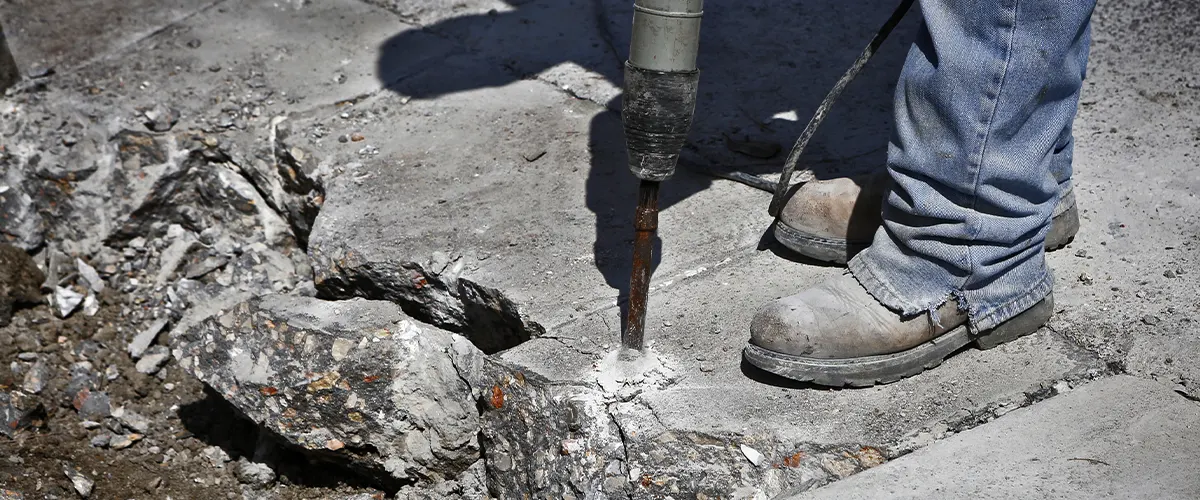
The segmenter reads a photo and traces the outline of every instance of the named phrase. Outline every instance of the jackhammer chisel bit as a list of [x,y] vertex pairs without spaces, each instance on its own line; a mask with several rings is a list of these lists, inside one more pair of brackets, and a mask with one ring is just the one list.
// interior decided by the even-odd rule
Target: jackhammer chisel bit
[[635,234],[626,328],[621,337],[625,347],[638,350],[643,349],[644,327],[653,255],[653,241],[657,230],[659,183],[673,176],[694,115],[699,76],[696,61],[698,53],[703,0],[635,0],[630,54],[625,66],[625,84],[622,106],[622,116],[631,172],[640,180],[638,203],[634,218]]

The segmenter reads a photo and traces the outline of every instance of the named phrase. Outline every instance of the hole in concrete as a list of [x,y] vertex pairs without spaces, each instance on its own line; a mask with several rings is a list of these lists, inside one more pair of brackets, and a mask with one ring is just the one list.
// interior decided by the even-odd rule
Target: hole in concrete
[[499,290],[483,286],[468,280],[442,276],[428,271],[420,264],[410,263],[396,265],[369,263],[350,267],[333,269],[318,273],[317,289],[319,299],[340,300],[356,297],[378,300],[387,300],[397,304],[411,317],[466,337],[485,353],[492,354],[514,347],[546,332],[542,326],[525,318],[516,304]]
[[[252,462],[267,464],[283,480],[302,486],[334,489],[345,486],[356,488],[381,490],[392,496],[407,484],[391,477],[384,471],[366,471],[359,466],[354,468],[317,452],[306,450],[286,442],[283,438],[268,429],[262,428],[243,415],[210,387],[205,385],[203,399],[181,406],[178,414],[185,429],[203,443],[221,448],[232,459],[225,467],[233,466],[239,458],[244,457]],[[360,454],[368,454],[378,452],[368,446],[350,451]]]

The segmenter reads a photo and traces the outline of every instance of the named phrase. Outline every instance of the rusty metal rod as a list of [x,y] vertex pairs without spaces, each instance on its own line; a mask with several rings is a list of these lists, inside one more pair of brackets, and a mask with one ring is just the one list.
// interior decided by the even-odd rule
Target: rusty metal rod
[[638,202],[634,218],[635,234],[626,328],[622,335],[622,342],[625,347],[637,350],[643,350],[645,320],[652,269],[654,240],[658,225],[658,212],[659,182],[642,180],[639,187]]

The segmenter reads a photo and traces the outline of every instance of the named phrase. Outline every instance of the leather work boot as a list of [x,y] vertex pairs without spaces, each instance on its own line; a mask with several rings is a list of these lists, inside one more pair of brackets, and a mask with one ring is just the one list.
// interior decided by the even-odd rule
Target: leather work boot
[[[780,212],[774,232],[775,238],[787,248],[807,257],[821,261],[845,264],[853,256],[870,245],[876,231],[882,223],[882,206],[892,180],[885,170],[870,174],[810,182],[798,185]],[[1050,230],[1046,237],[1045,246],[1047,250],[1056,250],[1068,244],[1078,231],[1079,221],[1073,190],[1068,190],[1061,198],[1055,209]]]
[[940,325],[934,324],[928,313],[906,319],[876,301],[849,272],[799,294],[777,300],[760,310],[751,325],[751,339],[743,354],[748,362],[766,371],[794,380],[836,387],[850,386],[861,387],[892,382],[938,366],[946,358],[971,342],[981,349],[988,349],[1034,332],[1048,321],[1053,311],[1053,296],[1049,295],[1031,308],[991,330],[973,334],[968,331],[966,314],[953,299],[938,309]]

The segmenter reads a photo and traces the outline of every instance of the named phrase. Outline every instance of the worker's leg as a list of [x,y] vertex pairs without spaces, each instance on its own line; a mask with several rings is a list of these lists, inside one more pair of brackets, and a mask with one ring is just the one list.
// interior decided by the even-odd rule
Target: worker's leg
[[[1074,117],[1086,61],[1092,0],[923,0],[920,4],[925,24],[904,66],[895,97],[895,133],[888,152],[891,187],[883,207],[883,222],[869,247],[848,262],[853,277],[845,276],[768,306],[756,318],[747,357],[756,364],[785,375],[828,383],[868,383],[908,375],[950,354],[939,350],[973,340],[967,333],[1006,336],[1029,333],[1047,319],[1052,278],[1045,263],[1043,245],[1059,194],[1060,181],[1069,179],[1069,163],[1055,153],[1069,152],[1069,126]],[[933,348],[925,341],[944,334],[948,340]]]

